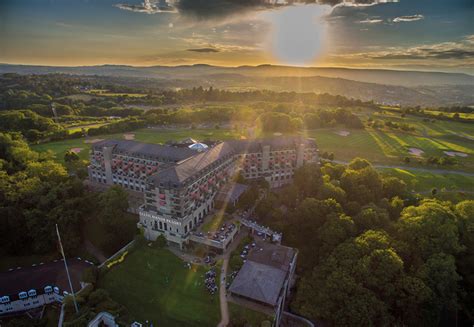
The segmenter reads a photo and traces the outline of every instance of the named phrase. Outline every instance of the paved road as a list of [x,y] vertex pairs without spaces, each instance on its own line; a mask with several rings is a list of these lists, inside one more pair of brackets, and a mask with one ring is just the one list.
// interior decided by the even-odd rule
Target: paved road
[[[230,257],[232,252],[236,249],[243,239],[247,234],[241,231],[240,231],[224,255],[222,255],[223,263],[221,273],[219,293],[220,298],[221,320],[218,325],[218,327],[224,327],[228,325],[230,321],[226,292],[226,285],[225,276],[227,276],[228,266]],[[217,260],[220,259],[216,257]]]
[[228,325],[229,323],[229,318],[228,305],[226,295],[226,283],[225,279],[227,274],[228,263],[229,263],[230,252],[229,252],[224,256],[220,280],[219,293],[220,298],[221,320],[218,325],[218,327],[224,327]]
[[[436,169],[423,168],[407,166],[397,165],[380,165],[374,164],[373,167],[376,168],[395,168],[409,170],[424,172],[438,174],[458,174],[460,175],[474,177],[474,173],[472,173],[461,171],[454,170]],[[347,161],[333,160],[334,163],[347,165],[349,162]]]

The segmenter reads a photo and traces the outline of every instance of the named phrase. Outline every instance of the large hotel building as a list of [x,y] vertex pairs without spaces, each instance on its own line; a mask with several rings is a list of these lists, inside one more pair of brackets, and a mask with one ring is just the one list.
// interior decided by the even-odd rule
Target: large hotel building
[[144,196],[144,204],[139,208],[140,222],[148,239],[155,240],[161,233],[170,242],[174,242],[181,246],[189,241],[191,231],[196,228],[213,207],[215,197],[221,187],[227,183],[231,177],[239,171],[245,179],[264,179],[273,187],[278,187],[291,182],[295,169],[307,163],[318,161],[318,151],[314,140],[298,137],[279,137],[265,139],[228,141],[209,144],[196,143],[172,145],[147,144],[129,140],[106,140],[95,143],[92,150],[88,177],[94,182],[110,185],[120,185],[127,189],[142,192]]

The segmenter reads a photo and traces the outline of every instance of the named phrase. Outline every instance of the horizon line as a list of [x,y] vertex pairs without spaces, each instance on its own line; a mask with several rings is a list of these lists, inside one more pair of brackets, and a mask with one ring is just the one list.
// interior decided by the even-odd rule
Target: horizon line
[[466,75],[474,77],[474,75],[466,72],[454,72],[434,70],[412,69],[383,68],[365,67],[337,66],[300,66],[294,65],[274,64],[268,63],[253,65],[215,65],[203,63],[186,64],[178,65],[167,65],[163,64],[153,65],[143,65],[117,64],[109,64],[105,63],[101,64],[81,65],[53,65],[39,64],[17,63],[0,62],[0,65],[9,66],[26,66],[52,68],[79,68],[102,67],[109,66],[139,68],[153,68],[157,67],[170,68],[205,66],[217,68],[243,68],[247,67],[251,68],[266,67],[304,69],[334,69],[357,70],[367,70],[406,72],[432,73],[451,74],[457,74]]

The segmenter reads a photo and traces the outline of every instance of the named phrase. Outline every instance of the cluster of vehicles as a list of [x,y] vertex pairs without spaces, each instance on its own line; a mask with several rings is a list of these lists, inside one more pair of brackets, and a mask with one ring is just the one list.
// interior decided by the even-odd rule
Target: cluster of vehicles
[[255,248],[256,244],[257,243],[253,242],[249,245],[245,245],[240,255],[240,256],[244,261],[244,263],[248,254],[251,249]]
[[206,236],[203,232],[198,232],[194,234],[200,237],[206,237],[211,240],[219,242],[222,242],[226,240],[231,234],[235,229],[237,226],[233,223],[224,223],[217,231],[213,232],[207,232]]
[[213,233],[208,232],[208,238],[211,238],[216,241],[223,241],[229,237],[236,227],[237,226],[233,223],[224,223],[221,227],[220,229]]

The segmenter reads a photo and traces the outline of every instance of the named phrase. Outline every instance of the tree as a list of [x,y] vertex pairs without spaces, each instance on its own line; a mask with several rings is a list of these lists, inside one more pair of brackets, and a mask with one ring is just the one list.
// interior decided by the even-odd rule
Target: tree
[[298,189],[302,197],[316,197],[318,193],[323,182],[321,171],[319,165],[315,163],[310,163],[312,164],[307,164],[295,170],[294,177],[294,184]]
[[346,193],[349,200],[358,202],[361,205],[367,204],[371,202],[376,203],[381,198],[383,186],[381,178],[379,174],[366,160],[358,159],[354,159],[349,166],[352,167],[345,171],[341,178],[341,187]]
[[459,203],[455,206],[455,211],[457,218],[461,245],[465,247],[465,251],[459,253],[456,258],[456,263],[459,273],[462,277],[460,287],[464,292],[462,307],[460,318],[460,320],[469,323],[474,315],[474,231],[474,200],[467,200]]
[[343,205],[345,204],[346,200],[346,192],[341,188],[330,183],[324,183],[321,187],[319,194],[319,198],[324,200],[325,199],[334,199],[339,203]]
[[121,247],[132,239],[136,231],[135,221],[127,217],[126,212],[128,208],[128,194],[120,186],[112,186],[106,191],[100,194],[98,203],[101,209],[99,215],[99,222],[105,227],[106,233],[102,238],[101,246],[106,252],[111,253],[115,252]]
[[411,206],[404,209],[399,220],[396,225],[397,234],[399,239],[405,243],[406,247],[404,255],[411,260],[426,260],[433,255],[440,253],[454,255],[458,253],[462,250],[459,240],[459,232],[456,217],[448,204],[435,200],[423,200],[419,206]]
[[162,248],[166,247],[167,243],[166,239],[163,234],[160,234],[155,241],[155,246],[158,248]]
[[370,162],[365,159],[359,158],[355,158],[348,164],[348,168],[354,170],[360,170],[372,166],[370,163]]
[[410,299],[411,310],[420,310],[429,293],[428,289],[421,279],[407,276],[404,269],[404,262],[393,247],[393,242],[387,234],[383,232],[370,230],[355,238],[349,239],[335,248],[326,260],[314,268],[312,274],[303,278],[297,291],[293,309],[312,319],[325,321],[332,325],[347,326],[394,325],[397,320],[401,325],[414,323],[410,319],[412,315],[404,316],[405,304],[400,299]]
[[362,208],[362,210],[354,217],[354,221],[356,225],[360,232],[371,229],[383,229],[383,230],[387,228],[390,222],[389,217],[387,211],[376,206],[372,204]]
[[436,253],[429,257],[425,263],[421,268],[419,272],[420,277],[427,285],[431,289],[433,293],[429,300],[428,305],[429,309],[425,314],[424,320],[428,322],[431,325],[438,325],[443,314],[450,311],[454,313],[458,306],[458,283],[461,279],[457,272],[454,256],[443,253]]
[[64,156],[64,160],[67,164],[68,163],[80,160],[80,159],[77,153],[72,151],[67,151]]
[[101,209],[100,220],[101,224],[107,227],[112,227],[122,220],[124,219],[126,210],[128,209],[128,193],[119,186],[112,186],[106,191],[100,194],[99,199],[99,204]]
[[259,194],[258,186],[253,185],[247,189],[240,197],[238,201],[237,206],[239,208],[249,208],[253,206],[258,198]]
[[405,182],[395,177],[385,177],[387,178],[383,178],[382,182],[383,192],[383,196],[388,198],[389,199],[390,199],[396,196],[403,196],[406,192],[407,186]]

